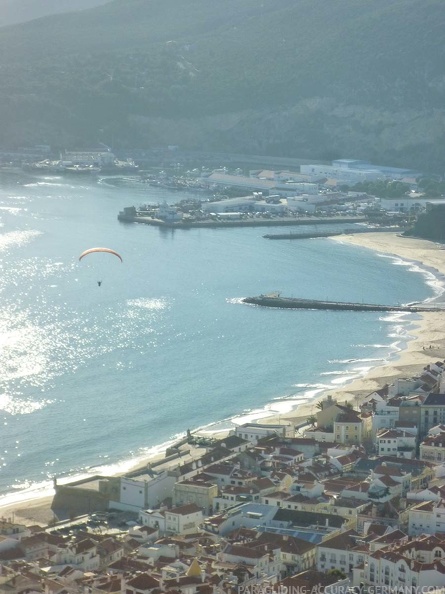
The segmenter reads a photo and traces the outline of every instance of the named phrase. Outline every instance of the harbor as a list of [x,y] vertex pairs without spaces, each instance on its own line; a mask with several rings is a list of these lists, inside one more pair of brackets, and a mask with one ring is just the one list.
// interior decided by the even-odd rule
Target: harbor
[[[118,221],[125,223],[137,223],[160,227],[178,229],[205,228],[253,227],[276,226],[309,226],[336,224],[347,224],[362,223],[368,220],[364,217],[346,217],[342,216],[320,217],[294,216],[285,216],[275,217],[265,216],[249,217],[241,215],[235,218],[220,216],[216,217],[208,216],[200,219],[187,217],[179,219],[173,219],[169,217],[162,218],[150,216],[134,207],[125,207],[118,215]],[[311,234],[310,236],[327,236],[335,235],[334,231],[327,234],[317,235]],[[348,233],[353,232],[350,229]]]

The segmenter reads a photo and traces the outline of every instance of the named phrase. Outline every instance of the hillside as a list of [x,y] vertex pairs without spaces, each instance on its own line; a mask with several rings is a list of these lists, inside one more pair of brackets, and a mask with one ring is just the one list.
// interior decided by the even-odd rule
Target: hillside
[[445,13],[442,0],[261,0],[117,0],[84,12],[53,16],[0,30],[0,65],[3,77],[0,92],[0,146],[41,142],[66,146],[86,145],[100,141],[117,146],[148,146],[174,143],[190,149],[203,149],[328,159],[347,156],[442,173],[445,168],[444,134],[445,130]]
[[0,0],[0,27],[21,23],[53,14],[78,11],[91,8],[97,6],[102,5],[112,0]]
[[413,227],[410,231],[405,232],[405,235],[417,237],[434,241],[441,242],[445,242],[445,206],[437,204],[431,207],[427,212],[420,214]]

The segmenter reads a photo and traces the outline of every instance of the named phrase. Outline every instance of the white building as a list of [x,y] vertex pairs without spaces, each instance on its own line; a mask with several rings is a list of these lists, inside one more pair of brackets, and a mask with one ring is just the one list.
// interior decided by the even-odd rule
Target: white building
[[366,556],[363,569],[354,572],[353,586],[359,586],[361,581],[367,586],[371,586],[377,591],[392,591],[402,587],[402,592],[410,592],[431,591],[436,587],[442,587],[445,583],[445,542],[439,538],[430,536],[409,541],[405,539],[388,547],[376,551]]
[[165,517],[165,510],[155,510],[147,509],[145,510],[140,510],[138,518],[142,525],[154,529],[159,530],[159,534],[165,534],[165,528],[166,524]]
[[273,520],[277,512],[277,507],[255,503],[246,503],[222,515],[209,518],[204,522],[204,528],[208,531],[223,536],[228,533],[241,527],[250,528],[255,528],[259,526],[267,526],[272,525]]
[[247,440],[255,445],[257,444],[258,440],[270,435],[277,435],[281,437],[290,436],[292,429],[290,425],[264,425],[253,423],[246,423],[235,428],[235,435]]
[[353,568],[358,565],[363,563],[364,559],[364,552],[360,547],[358,542],[360,539],[359,535],[353,530],[348,530],[326,539],[317,546],[317,559],[316,566],[318,571],[326,572],[332,569],[339,569],[346,574],[352,572]]
[[372,416],[372,423],[371,432],[373,440],[375,440],[379,429],[387,428],[385,429],[394,428],[395,422],[399,420],[399,406],[394,404],[392,405],[384,401],[375,403],[375,410]]
[[419,458],[424,461],[431,462],[436,464],[440,464],[445,461],[445,433],[440,433],[436,435],[431,435],[431,429],[430,431],[430,435],[424,438],[424,439],[420,445],[420,453]]
[[440,501],[425,501],[415,505],[408,510],[409,519],[408,524],[408,531],[409,535],[431,534],[440,534],[445,535],[445,500],[441,499]]
[[168,205],[165,201],[156,210],[156,214],[157,218],[161,220],[169,223],[176,222],[182,220],[182,213],[178,212],[174,206]]
[[98,553],[96,543],[88,538],[72,544],[69,543],[64,547],[59,548],[51,560],[53,566],[64,565],[70,565],[88,571],[98,570],[100,563],[100,557]]
[[377,433],[376,442],[378,454],[380,456],[392,456],[408,458],[415,458],[416,436],[405,431],[396,429],[382,429]]
[[[378,201],[383,210],[391,212],[401,212],[406,213],[413,212],[417,212],[426,208],[428,203],[429,204],[433,202],[430,198],[418,196],[413,197],[408,194],[399,198],[382,198]],[[435,200],[433,204],[445,204],[445,199],[443,200]]]
[[203,514],[202,509],[195,504],[191,503],[165,511],[165,528],[167,534],[177,534],[181,535],[188,534],[192,534],[198,532],[203,522]]
[[174,475],[167,472],[164,472],[154,477],[147,475],[141,476],[134,480],[123,476],[120,480],[120,490],[119,501],[110,501],[109,507],[115,509],[133,511],[150,508],[156,508],[165,498],[170,496],[177,479]]

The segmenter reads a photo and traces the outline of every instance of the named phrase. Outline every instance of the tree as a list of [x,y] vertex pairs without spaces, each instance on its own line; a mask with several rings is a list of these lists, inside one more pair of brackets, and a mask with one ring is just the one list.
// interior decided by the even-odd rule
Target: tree
[[317,423],[317,419],[315,415],[311,415],[307,420],[309,424],[311,424],[312,427],[315,427]]
[[329,575],[335,576],[341,579],[345,579],[346,578],[346,574],[341,570],[338,568],[332,568],[334,569],[330,569],[327,573]]

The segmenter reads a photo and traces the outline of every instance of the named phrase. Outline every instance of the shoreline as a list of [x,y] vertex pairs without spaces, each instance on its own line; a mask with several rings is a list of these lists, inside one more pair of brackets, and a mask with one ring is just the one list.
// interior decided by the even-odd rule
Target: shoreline
[[[223,438],[231,429],[217,427],[229,423],[233,426],[240,424],[250,417],[252,421],[266,424],[290,424],[297,425],[303,422],[316,411],[315,404],[329,394],[340,402],[351,401],[354,406],[366,395],[399,377],[413,377],[429,363],[445,359],[445,318],[441,312],[423,312],[408,323],[408,336],[400,338],[405,344],[399,352],[392,351],[388,359],[364,371],[362,376],[342,380],[339,386],[308,385],[306,391],[266,404],[263,408],[245,413],[241,413],[230,421],[220,421],[195,429],[193,433],[208,437]],[[400,237],[396,233],[375,233],[338,236],[329,239],[358,247],[370,249],[380,256],[401,259],[434,276],[429,284],[441,288],[441,292],[426,301],[444,300],[445,278],[445,250],[437,244],[426,240]],[[51,505],[53,494],[50,488],[32,489],[28,491],[12,492],[0,497],[0,517],[13,517],[18,522],[29,524],[44,523],[52,518]],[[172,440],[149,449],[147,454],[109,466],[114,469],[108,476],[119,476],[145,469],[147,464],[164,458],[166,444],[172,444]],[[198,457],[204,451],[193,447],[190,453],[181,458],[181,463]],[[273,406],[281,404],[291,409],[281,413],[273,410]],[[105,474],[105,467],[90,469]],[[68,477],[62,482],[73,482],[75,477]],[[306,396],[310,389],[313,393],[312,397]],[[402,314],[405,326],[406,320],[406,314]],[[180,440],[179,435],[173,442]]]
[[[354,406],[365,396],[398,378],[416,376],[428,364],[445,358],[445,318],[440,311],[416,313],[416,319],[410,322],[405,346],[397,353],[393,353],[388,360],[371,368],[361,377],[353,379],[338,387],[324,389],[311,400],[285,415],[280,415],[280,420],[287,420],[297,423],[307,418],[316,411],[315,405],[329,394],[340,402],[351,401]],[[402,237],[396,233],[369,233],[371,234],[346,235],[331,237],[330,240],[372,250],[379,256],[403,260],[434,276],[432,285],[441,289],[438,294],[428,299],[428,303],[445,300],[445,251],[442,246],[428,240]],[[277,423],[279,417],[275,416],[261,422]]]

